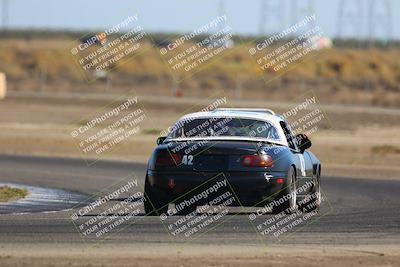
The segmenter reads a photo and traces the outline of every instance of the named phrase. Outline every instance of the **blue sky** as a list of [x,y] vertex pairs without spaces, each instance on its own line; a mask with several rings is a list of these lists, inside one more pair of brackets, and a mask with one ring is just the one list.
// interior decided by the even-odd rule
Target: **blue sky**
[[[117,23],[130,15],[137,14],[141,24],[147,31],[154,32],[158,31],[173,32],[189,32],[215,18],[218,14],[219,0],[170,0],[166,1],[144,0],[67,0],[9,0],[9,28],[39,28],[62,29],[94,30],[105,29]],[[260,33],[261,0],[225,0],[225,8],[229,23],[236,33],[245,34],[256,34]],[[318,19],[317,23],[328,36],[335,36],[338,31],[338,12],[339,0],[314,0],[315,13]],[[277,31],[281,28],[290,26],[293,21],[289,7],[292,0],[276,0],[283,2],[286,7],[278,13],[270,13],[265,28],[270,31]],[[367,36],[367,9],[365,5],[363,12],[362,26],[356,30],[348,23],[342,23],[346,36],[357,34],[362,37]],[[391,4],[393,30],[392,35],[395,39],[400,39],[399,29],[395,26],[399,24],[400,20],[394,11],[400,10],[400,1],[394,0],[388,0]],[[354,3],[361,2],[366,5],[370,0],[346,0],[349,10],[360,10]],[[378,36],[385,36],[384,25],[377,25],[376,31]],[[296,0],[301,4],[307,2],[306,0]]]

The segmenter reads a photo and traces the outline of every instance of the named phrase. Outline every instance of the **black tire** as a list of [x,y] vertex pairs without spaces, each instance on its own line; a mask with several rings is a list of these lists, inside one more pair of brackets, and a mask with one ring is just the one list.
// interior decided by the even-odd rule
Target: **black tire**
[[303,209],[306,213],[307,212],[319,211],[321,204],[322,197],[321,196],[321,189],[320,174],[321,172],[319,167],[316,175],[316,179],[312,189],[310,195],[307,196],[308,201],[306,201],[306,202]]
[[286,179],[287,183],[285,187],[282,191],[279,197],[276,201],[278,201],[285,196],[290,196],[289,198],[287,197],[285,201],[281,204],[277,206],[273,206],[272,211],[272,212],[276,214],[284,211],[286,214],[290,214],[294,212],[296,209],[297,202],[296,200],[297,196],[296,185],[296,175],[293,166],[291,166],[288,171]]
[[144,191],[145,195],[144,207],[145,213],[148,216],[158,216],[164,213],[167,213],[168,207],[168,202],[164,201],[163,201],[156,196],[152,190],[152,188],[149,183],[146,176]]

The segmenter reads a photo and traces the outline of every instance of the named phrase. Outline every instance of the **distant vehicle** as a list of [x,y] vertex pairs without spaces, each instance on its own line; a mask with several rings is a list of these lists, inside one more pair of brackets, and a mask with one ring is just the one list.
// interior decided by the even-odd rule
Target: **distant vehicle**
[[[311,142],[305,134],[294,135],[290,127],[283,117],[268,109],[217,109],[212,111],[193,113],[183,116],[178,121],[167,136],[158,138],[156,147],[148,163],[145,184],[145,208],[146,214],[154,215],[168,212],[168,204],[190,198],[202,189],[202,184],[219,173],[223,173],[239,200],[230,206],[243,206],[270,207],[273,213],[284,212],[291,213],[300,208],[307,212],[319,210],[321,200],[320,184],[321,170],[321,162],[307,149],[311,146]],[[188,214],[196,211],[197,206],[207,204],[207,198],[192,205],[188,205],[177,214]]]
[[105,35],[103,34],[94,34],[96,35],[91,35],[85,36],[81,38],[80,37],[80,42],[88,46],[97,45],[103,45],[107,42],[107,38],[103,36]]
[[168,47],[171,43],[172,42],[167,39],[163,39],[155,38],[153,40],[154,45],[160,48],[164,48]]

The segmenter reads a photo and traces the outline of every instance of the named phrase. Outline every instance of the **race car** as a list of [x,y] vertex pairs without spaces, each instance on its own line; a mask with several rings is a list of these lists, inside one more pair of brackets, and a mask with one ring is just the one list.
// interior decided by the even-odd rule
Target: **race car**
[[[183,215],[196,212],[197,207],[211,204],[247,207],[263,207],[273,213],[292,213],[299,209],[308,212],[312,211],[317,212],[321,202],[320,180],[321,174],[321,162],[307,149],[311,147],[311,142],[305,134],[294,135],[290,126],[283,116],[278,115],[269,109],[233,108],[220,108],[210,111],[205,111],[188,114],[180,118],[170,130],[168,136],[157,138],[157,146],[150,157],[147,168],[144,193],[144,203],[146,215]],[[229,192],[232,197],[232,201],[217,202]],[[172,204],[179,208],[169,208]]]

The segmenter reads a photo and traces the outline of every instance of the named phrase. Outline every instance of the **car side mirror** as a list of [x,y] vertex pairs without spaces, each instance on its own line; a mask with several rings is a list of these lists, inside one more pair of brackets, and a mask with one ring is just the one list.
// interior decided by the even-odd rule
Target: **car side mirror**
[[297,144],[302,154],[306,149],[307,149],[311,147],[312,144],[310,140],[307,136],[306,134],[299,134],[295,136],[297,137],[296,138]]
[[162,144],[166,138],[167,137],[158,137],[156,142],[157,144],[158,145]]

